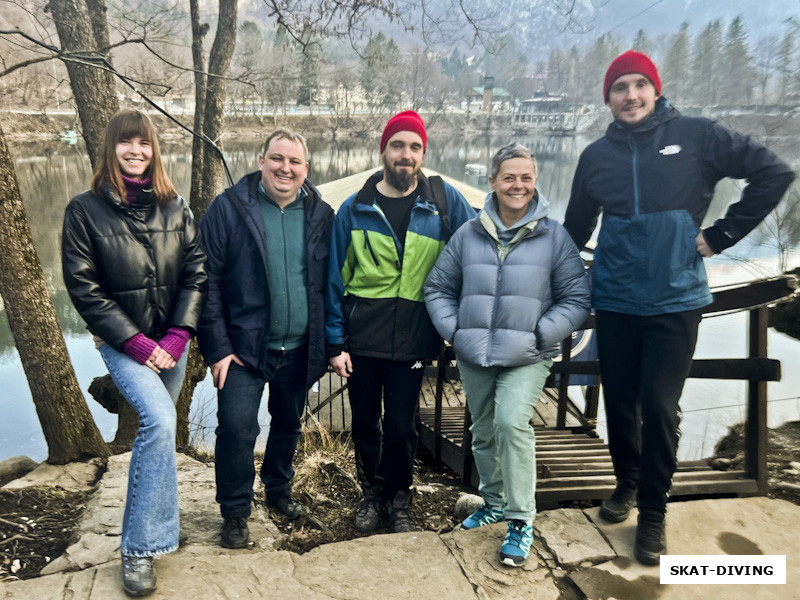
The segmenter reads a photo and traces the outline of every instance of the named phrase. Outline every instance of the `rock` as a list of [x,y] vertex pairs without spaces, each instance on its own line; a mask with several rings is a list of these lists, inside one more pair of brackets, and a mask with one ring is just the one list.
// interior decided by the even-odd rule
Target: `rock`
[[107,536],[90,533],[86,533],[74,544],[69,547],[62,556],[58,557],[42,569],[41,575],[47,575],[63,571],[76,571],[107,562],[119,558],[119,552],[120,536]]
[[591,564],[613,558],[617,555],[597,529],[580,509],[560,509],[543,512],[539,514],[533,524],[534,530],[547,546],[561,566],[568,567],[587,563]]
[[436,488],[435,488],[431,485],[423,485],[419,486],[415,486],[414,490],[418,493],[432,493],[436,492]]
[[800,462],[795,461],[791,461],[789,464],[789,468],[790,468],[794,470],[800,471]]
[[32,471],[38,466],[38,463],[26,456],[20,455],[3,460],[0,464],[0,479],[11,478],[15,479],[19,477],[23,476]]
[[[503,522],[467,531],[457,531],[441,536],[461,566],[464,573],[474,588],[480,592],[476,596],[483,600],[518,600],[522,598],[529,600],[558,600],[560,593],[554,582],[547,561],[541,559],[533,548],[527,561],[521,568],[511,568],[500,563],[499,553],[507,528],[506,523]],[[436,598],[432,595],[423,595],[418,598]],[[463,598],[474,598],[472,594]]]
[[783,474],[788,475],[795,476],[800,475],[800,470],[794,469],[785,469],[781,471]]
[[730,459],[724,458],[716,458],[711,461],[711,468],[719,470],[725,470],[729,468],[732,462]]
[[77,462],[64,465],[53,465],[43,462],[25,476],[9,482],[4,488],[13,490],[36,486],[42,486],[59,487],[70,492],[84,492],[93,489],[106,467],[105,459],[94,458],[87,462]]
[[475,511],[484,502],[481,496],[470,494],[461,494],[457,500],[454,511],[454,516],[457,521],[462,521]]

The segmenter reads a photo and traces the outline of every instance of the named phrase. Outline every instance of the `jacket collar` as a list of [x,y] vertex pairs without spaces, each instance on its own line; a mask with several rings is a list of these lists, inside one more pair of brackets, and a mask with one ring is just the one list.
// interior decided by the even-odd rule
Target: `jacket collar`
[[[377,184],[383,179],[384,172],[381,170],[372,174],[358,193],[356,197],[355,203],[359,205],[374,205]],[[427,177],[421,171],[418,175],[419,189],[419,195],[415,203],[429,203],[434,204],[433,193]]]
[[643,122],[632,126],[628,126],[621,122],[615,119],[607,128],[606,135],[612,138],[617,139],[624,138],[631,134],[645,133],[654,130],[662,124],[667,122],[680,116],[681,114],[669,101],[665,96],[660,96],[656,102],[656,107],[653,115],[652,115]]

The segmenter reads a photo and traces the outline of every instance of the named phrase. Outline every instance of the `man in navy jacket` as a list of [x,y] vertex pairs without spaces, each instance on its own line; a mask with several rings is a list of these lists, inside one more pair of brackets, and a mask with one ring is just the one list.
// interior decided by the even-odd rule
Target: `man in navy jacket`
[[[604,136],[586,148],[579,159],[564,225],[579,249],[589,240],[601,211],[603,218],[596,249],[593,278],[593,304],[596,315],[600,367],[604,392],[611,453],[617,482],[616,491],[601,505],[600,516],[612,522],[622,522],[636,503],[639,510],[635,555],[640,562],[655,565],[666,551],[664,523],[672,476],[677,466],[679,399],[691,365],[702,308],[712,302],[702,258],[716,254],[740,241],[775,207],[793,180],[792,169],[759,142],[706,119],[683,117],[661,93],[661,84],[656,65],[642,53],[628,51],[612,61],[604,79],[604,98],[615,119]],[[700,228],[718,181],[726,177],[748,180],[741,197],[711,227]]]
[[250,516],[255,473],[253,451],[260,430],[257,417],[264,384],[269,383],[270,429],[260,475],[265,487],[267,504],[292,519],[301,515],[302,507],[291,496],[292,461],[300,432],[307,389],[327,370],[324,295],[326,289],[331,230],[334,214],[308,179],[308,152],[304,136],[281,128],[267,138],[257,171],[249,174],[216,198],[202,220],[201,229],[208,256],[209,294],[198,331],[200,348],[218,389],[218,422],[215,452],[217,498],[224,521],[221,544],[232,549],[246,546],[250,537],[246,519]]

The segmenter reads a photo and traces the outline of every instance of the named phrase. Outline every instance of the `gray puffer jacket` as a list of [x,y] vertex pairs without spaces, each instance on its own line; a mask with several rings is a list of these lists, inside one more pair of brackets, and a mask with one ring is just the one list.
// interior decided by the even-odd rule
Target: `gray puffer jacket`
[[424,286],[426,304],[433,323],[442,337],[453,345],[459,360],[484,367],[496,366],[511,367],[531,364],[558,355],[558,343],[578,327],[588,316],[590,307],[590,286],[577,248],[561,225],[547,217],[548,207],[546,200],[536,194],[527,215],[507,230],[497,215],[495,194],[488,195],[484,210],[455,233],[438,259]]

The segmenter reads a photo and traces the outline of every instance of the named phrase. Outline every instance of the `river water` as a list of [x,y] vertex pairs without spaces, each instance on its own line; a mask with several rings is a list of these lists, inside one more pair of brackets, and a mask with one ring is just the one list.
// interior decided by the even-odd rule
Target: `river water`
[[[12,150],[16,158],[18,178],[34,238],[81,388],[86,391],[93,378],[107,372],[83,323],[72,306],[65,291],[60,269],[60,232],[64,209],[70,198],[85,190],[91,177],[89,162],[79,147],[58,143],[18,144]],[[682,400],[683,416],[680,459],[695,459],[710,455],[717,440],[725,433],[727,427],[745,418],[746,383],[711,380],[689,380]],[[23,453],[38,461],[46,458],[47,450],[6,318],[1,317],[0,326],[0,460]],[[539,164],[539,191],[550,201],[552,217],[562,220],[578,155],[592,138],[580,136],[534,136],[514,138],[534,150]],[[477,163],[488,167],[492,154],[510,138],[496,136],[452,137],[430,137],[425,166],[488,191],[485,178],[465,174],[465,165]],[[376,140],[348,139],[338,140],[309,139],[312,160],[310,177],[317,185],[377,166],[379,158]],[[722,256],[706,260],[712,286],[738,282],[779,272],[775,244],[751,236]],[[783,381],[769,384],[769,426],[800,418],[800,370],[794,368],[800,356],[800,342],[770,330],[769,355],[783,362]],[[738,358],[746,356],[746,315],[741,313],[702,321],[696,358]],[[197,387],[191,418],[198,427],[198,442],[213,444],[215,393],[208,379]],[[168,172],[181,195],[188,196],[191,149],[187,143],[161,145]],[[260,141],[227,141],[226,156],[234,181],[255,167]],[[740,185],[726,180],[720,184],[706,220],[710,222],[719,217],[727,204],[737,197]],[[117,417],[106,412],[86,393],[88,404],[105,439],[113,439]],[[800,154],[795,146],[777,149],[795,167],[800,163]],[[791,254],[790,266],[800,266],[800,250]],[[600,414],[599,427],[602,435],[605,425]]]

